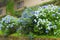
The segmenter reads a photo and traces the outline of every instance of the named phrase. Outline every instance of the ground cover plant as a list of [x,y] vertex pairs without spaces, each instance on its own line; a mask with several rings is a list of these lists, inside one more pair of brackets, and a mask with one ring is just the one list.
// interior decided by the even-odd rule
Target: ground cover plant
[[[9,35],[18,32],[22,34],[25,34],[25,35],[32,35],[33,36],[33,35],[39,35],[40,36],[40,35],[48,35],[48,36],[59,36],[60,37],[59,33],[60,34],[60,7],[59,6],[55,6],[52,3],[51,5],[45,5],[40,7],[40,6],[36,10],[34,10],[32,8],[26,8],[22,14],[20,18],[15,18],[15,17],[9,15],[2,18],[1,22],[0,23],[1,26],[0,27],[1,30],[4,31],[5,36],[7,36],[6,33]],[[14,29],[12,30],[12,29]],[[13,31],[13,32],[12,32]]]

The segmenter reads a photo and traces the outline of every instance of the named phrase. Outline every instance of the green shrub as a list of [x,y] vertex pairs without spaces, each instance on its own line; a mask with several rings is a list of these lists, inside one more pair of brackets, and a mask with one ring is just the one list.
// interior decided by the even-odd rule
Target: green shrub
[[26,8],[22,15],[20,19],[18,21],[20,24],[22,28],[21,32],[24,34],[29,34],[32,30],[33,32],[34,25],[33,21],[35,17],[32,13],[31,15],[31,10],[28,8],[27,10]]
[[25,9],[25,10],[22,15],[21,18],[23,18],[22,21],[20,19],[20,23],[23,23],[21,24],[22,28],[22,32],[26,34],[29,34],[30,32],[37,35],[46,35],[44,34],[49,35],[54,35],[54,32],[58,29],[60,29],[59,25],[60,27],[60,22],[59,24],[60,20],[59,18],[60,18],[59,14],[60,16],[60,7],[52,5],[44,5],[46,6],[38,7],[37,11],[36,9],[35,11],[30,8]]
[[12,16],[8,15],[4,17],[3,17],[1,21],[0,22],[0,28],[4,34],[4,36],[7,36],[11,34],[16,32],[16,30],[19,26],[17,20],[19,19]]

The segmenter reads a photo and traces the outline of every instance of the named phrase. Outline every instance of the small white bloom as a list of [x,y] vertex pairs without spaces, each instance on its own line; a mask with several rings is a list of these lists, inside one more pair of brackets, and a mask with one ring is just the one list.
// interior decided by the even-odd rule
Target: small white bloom
[[59,15],[60,15],[60,13],[56,13]]
[[38,20],[34,19],[35,22],[38,22],[36,21]]
[[55,29],[57,29],[57,26],[55,25],[52,27]]
[[13,23],[12,23],[13,25],[15,24]]
[[38,20],[41,21],[43,20],[39,18]]
[[49,30],[54,27],[52,26],[48,26],[47,29]]
[[35,14],[34,15],[38,18],[38,16],[39,15]]
[[6,27],[9,28],[9,26]]
[[50,22],[47,24],[52,25],[52,23]]
[[53,11],[52,9],[51,11]]
[[57,20],[54,21],[57,22]]
[[50,27],[47,27],[48,30],[50,30]]
[[56,12],[57,14],[59,13],[57,12]]
[[12,25],[10,25],[10,27],[15,27]]
[[56,35],[56,32],[54,32],[54,35]]
[[40,21],[37,22],[37,28],[39,25]]
[[55,17],[58,19],[60,17]]

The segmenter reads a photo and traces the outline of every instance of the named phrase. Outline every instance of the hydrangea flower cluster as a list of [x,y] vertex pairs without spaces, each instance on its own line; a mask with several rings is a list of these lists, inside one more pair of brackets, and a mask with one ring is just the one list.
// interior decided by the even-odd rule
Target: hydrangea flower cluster
[[31,18],[33,15],[34,11],[32,9],[28,8],[27,9],[26,8],[22,14],[21,18]]
[[12,17],[14,16],[7,15],[6,17],[2,18],[2,21],[1,22],[7,23],[7,24],[16,19],[17,18]]

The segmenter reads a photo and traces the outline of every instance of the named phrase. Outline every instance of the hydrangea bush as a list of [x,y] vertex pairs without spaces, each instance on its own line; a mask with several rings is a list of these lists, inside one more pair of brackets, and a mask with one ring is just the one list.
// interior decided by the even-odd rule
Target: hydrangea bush
[[13,33],[17,31],[16,30],[19,26],[17,20],[19,19],[12,16],[8,15],[4,17],[3,17],[1,21],[0,22],[0,27],[2,31],[3,31],[5,36],[9,36],[8,35]]
[[[23,31],[28,34],[28,33],[32,32],[33,34],[40,35],[49,34],[50,35],[54,35],[54,32],[56,32],[56,30],[60,29],[59,25],[60,27],[60,7],[58,6],[50,5],[47,5],[39,7],[38,6],[38,10],[34,11],[30,8],[25,9],[25,10],[22,15],[21,18],[26,19],[27,21],[25,23],[30,24],[28,25],[25,24],[26,25],[21,27],[24,27],[21,29],[25,29]],[[27,20],[27,19],[28,18],[31,20]],[[24,25],[24,24],[22,21],[23,24],[21,25]],[[25,21],[25,20],[24,19],[24,21]],[[28,22],[29,21],[31,22]],[[29,32],[29,30],[30,30],[30,31]]]

